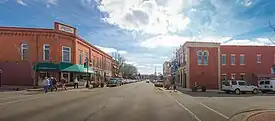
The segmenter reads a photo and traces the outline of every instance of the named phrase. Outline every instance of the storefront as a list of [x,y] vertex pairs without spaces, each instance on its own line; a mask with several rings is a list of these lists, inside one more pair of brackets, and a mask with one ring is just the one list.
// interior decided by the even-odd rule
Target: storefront
[[38,64],[37,62],[33,68],[36,73],[35,73],[36,75],[35,76],[37,81],[36,81],[35,85],[38,86],[43,86],[43,79],[46,77],[50,77],[48,78],[52,77],[59,78],[59,71],[58,64],[53,63],[49,62],[39,62]]
[[65,78],[70,84],[70,82],[72,83],[74,78],[77,77],[78,77],[79,81],[89,79],[91,78],[91,74],[95,73],[94,72],[92,68],[90,66],[88,69],[86,68],[82,65],[68,63],[64,63],[62,62],[58,64],[56,64],[48,62],[42,62],[36,64],[33,69],[36,71],[37,77],[36,75],[37,81],[37,86],[39,86],[43,85],[43,79],[46,77],[53,77],[59,80],[62,78]]

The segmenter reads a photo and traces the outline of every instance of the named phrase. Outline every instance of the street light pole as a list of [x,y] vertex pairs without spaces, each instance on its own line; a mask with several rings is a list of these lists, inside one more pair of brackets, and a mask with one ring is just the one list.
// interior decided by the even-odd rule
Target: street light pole
[[89,64],[88,57],[86,57],[84,67],[88,68],[87,69],[86,76],[86,88],[89,88],[89,83],[88,79],[89,71]]

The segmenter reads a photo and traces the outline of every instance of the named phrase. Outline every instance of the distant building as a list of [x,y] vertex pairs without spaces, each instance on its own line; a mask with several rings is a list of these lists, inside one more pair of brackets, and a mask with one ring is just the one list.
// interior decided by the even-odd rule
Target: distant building
[[272,71],[272,67],[274,67],[275,61],[275,46],[248,46],[226,45],[220,45],[219,43],[197,42],[187,42],[177,50],[176,59],[177,57],[179,61],[179,67],[177,72],[179,83],[182,87],[190,88],[197,84],[204,85],[208,88],[213,89],[220,89],[222,80],[235,79],[245,80],[253,84],[257,84],[257,80],[260,78],[268,78],[273,77]]
[[165,61],[163,65],[163,76],[166,77],[171,74],[171,62],[167,61]]

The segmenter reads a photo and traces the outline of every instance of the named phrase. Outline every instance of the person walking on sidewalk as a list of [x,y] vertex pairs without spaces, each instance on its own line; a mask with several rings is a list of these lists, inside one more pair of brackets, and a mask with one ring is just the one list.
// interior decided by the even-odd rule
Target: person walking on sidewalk
[[44,92],[47,93],[49,88],[50,83],[48,77],[45,77],[43,81],[44,87]]
[[79,82],[77,77],[75,77],[74,82],[74,88],[78,88]]
[[52,77],[51,77],[53,88],[51,89],[55,89],[56,92],[57,90],[57,85],[58,87],[57,82],[56,78]]
[[67,90],[66,86],[67,82],[67,78],[66,80],[64,77],[61,79],[62,86],[62,90],[65,89],[63,90]]

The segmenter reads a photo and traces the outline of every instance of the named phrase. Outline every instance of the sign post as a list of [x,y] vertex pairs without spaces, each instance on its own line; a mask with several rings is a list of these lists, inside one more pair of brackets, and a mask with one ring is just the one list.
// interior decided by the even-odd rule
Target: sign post
[[84,68],[87,68],[86,79],[87,80],[86,83],[86,88],[89,88],[89,83],[88,79],[89,73],[89,63],[88,58],[85,59]]

